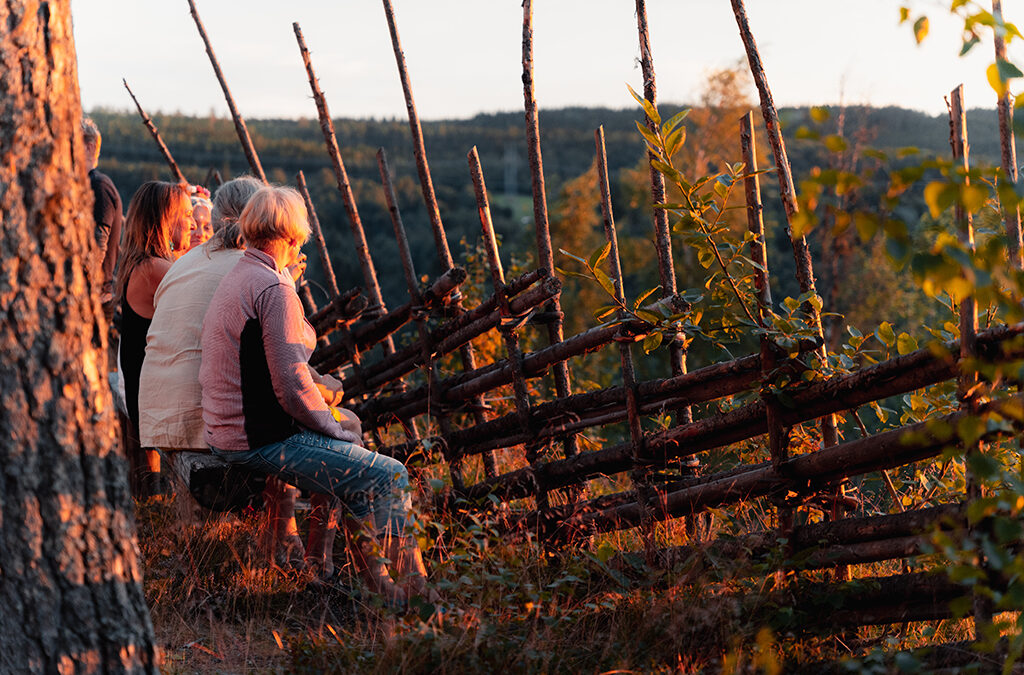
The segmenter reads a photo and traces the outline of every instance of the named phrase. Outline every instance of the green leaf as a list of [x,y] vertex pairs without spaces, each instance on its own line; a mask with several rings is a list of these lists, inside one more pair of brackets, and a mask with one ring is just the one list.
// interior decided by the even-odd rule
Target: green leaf
[[585,263],[584,259],[573,254],[565,250],[560,248],[559,251],[562,254],[568,257],[581,263]]
[[635,300],[633,307],[635,309],[640,307],[644,301],[660,288],[660,286],[656,286],[646,291]]
[[1024,73],[1013,63],[1004,59],[997,59],[997,66],[1000,77],[1003,81],[1006,81],[1017,78],[1024,77]]
[[668,179],[674,183],[678,184],[685,190],[688,186],[679,171],[675,169],[667,163],[660,160],[652,160],[651,165]]
[[592,268],[597,268],[608,255],[611,249],[611,244],[609,241],[601,248],[594,251],[588,259],[588,265]]
[[980,185],[976,184],[969,184],[962,186],[961,197],[964,208],[971,212],[979,212],[985,204],[988,197],[988,191]]
[[997,64],[993,63],[988,66],[986,70],[986,76],[991,88],[1001,97],[1007,93],[1008,89],[1007,82],[1002,78]]
[[661,125],[661,118],[654,104],[645,98],[642,104],[646,114],[656,127]]
[[810,109],[810,116],[813,121],[818,123],[822,123],[826,121],[830,118],[830,112],[828,108],[824,106],[815,106]]
[[816,140],[820,138],[820,133],[805,126],[800,126],[795,133],[795,138],[803,140]]
[[900,23],[903,23],[909,19],[909,7],[900,7],[899,11],[900,15]]
[[613,297],[617,297],[615,286],[609,276],[602,270],[598,269],[594,269],[594,273],[595,277],[607,294]]
[[599,321],[601,321],[606,317],[614,312],[620,308],[615,305],[603,305],[594,311],[594,318]]
[[959,56],[963,57],[980,42],[980,37],[975,34],[968,40],[964,40]]
[[636,125],[641,134],[652,148],[653,149],[660,152],[660,142],[656,135],[638,121],[635,121]]
[[791,225],[794,238],[798,239],[805,236],[813,230],[817,224],[817,220],[813,212],[807,209],[802,209],[793,215]]
[[892,325],[888,322],[882,322],[876,330],[875,335],[879,340],[881,342],[888,347],[892,347],[896,341],[896,336],[893,330]]
[[637,316],[651,324],[656,324],[661,323],[662,317],[655,313],[644,309],[637,309],[636,312]]
[[669,133],[688,116],[691,111],[690,109],[683,109],[672,117],[662,125],[663,133]]
[[1013,184],[1006,180],[1001,180],[998,184],[997,190],[999,201],[1003,209],[1011,211],[1019,207],[1021,201],[1021,197],[1014,188]]
[[649,354],[656,349],[662,343],[663,337],[662,333],[658,332],[654,332],[649,335],[643,340],[642,347],[646,355]]
[[918,44],[921,44],[929,32],[929,21],[926,16],[922,16],[915,21],[914,26],[914,36]]
[[824,138],[824,143],[826,147],[830,152],[837,153],[843,152],[847,149],[848,145],[846,141],[843,137],[836,135],[830,135]]
[[860,211],[857,211],[853,217],[859,236],[862,242],[866,242],[872,239],[878,231],[879,225],[878,219],[875,215]]
[[556,266],[554,269],[560,274],[566,277],[573,277],[587,279],[591,278],[588,275],[573,271],[565,270],[561,268]]
[[671,157],[682,147],[686,139],[686,127],[682,126],[669,134],[665,142],[666,155]]
[[934,181],[925,186],[924,192],[924,197],[932,218],[938,219],[942,213],[954,203],[958,194],[958,189],[956,185],[947,181]]
[[912,352],[918,350],[918,342],[914,337],[905,332],[902,332],[897,339],[897,350],[900,355],[904,355]]

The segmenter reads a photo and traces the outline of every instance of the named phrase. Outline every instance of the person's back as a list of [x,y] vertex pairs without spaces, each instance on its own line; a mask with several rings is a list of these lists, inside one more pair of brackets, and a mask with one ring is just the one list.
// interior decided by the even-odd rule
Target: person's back
[[94,235],[100,252],[102,275],[101,300],[108,312],[112,312],[113,283],[115,264],[117,260],[123,222],[123,205],[119,194],[111,179],[97,168],[102,139],[99,131],[92,119],[86,118],[81,121],[91,188],[94,194],[94,202],[93,213],[95,225]]
[[205,450],[199,370],[201,359],[201,334],[202,322],[214,293],[221,281],[243,255],[242,250],[220,248],[215,239],[191,250],[174,263],[164,277],[154,296],[155,313],[147,336],[145,360],[142,367],[139,398],[140,432],[141,443],[147,447]]

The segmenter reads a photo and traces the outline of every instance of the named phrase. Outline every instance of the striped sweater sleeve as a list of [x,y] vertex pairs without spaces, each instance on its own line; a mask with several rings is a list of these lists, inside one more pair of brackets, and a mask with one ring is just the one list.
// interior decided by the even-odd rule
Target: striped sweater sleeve
[[303,314],[300,301],[293,287],[283,282],[265,289],[256,300],[255,306],[263,331],[264,349],[275,394],[283,409],[305,428],[341,440],[360,444],[361,440],[354,432],[345,429],[334,418],[318,390],[308,368],[308,360],[315,343],[315,333]]

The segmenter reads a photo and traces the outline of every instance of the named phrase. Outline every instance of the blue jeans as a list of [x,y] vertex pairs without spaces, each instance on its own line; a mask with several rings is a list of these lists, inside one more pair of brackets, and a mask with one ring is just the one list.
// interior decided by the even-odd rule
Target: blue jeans
[[351,443],[310,431],[303,431],[288,438],[253,450],[235,451],[212,449],[214,454],[228,462],[262,474],[271,475],[308,492],[327,494],[337,497],[352,516],[361,522],[372,515],[378,534],[403,535],[411,502],[407,469],[401,462]]

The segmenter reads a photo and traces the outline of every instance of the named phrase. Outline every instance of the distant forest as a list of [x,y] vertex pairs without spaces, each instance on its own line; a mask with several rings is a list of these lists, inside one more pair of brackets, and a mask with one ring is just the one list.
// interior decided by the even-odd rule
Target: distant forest
[[[635,295],[658,282],[649,241],[653,239],[645,147],[634,123],[643,115],[639,108],[623,110],[571,108],[540,112],[541,142],[556,265],[566,266],[559,247],[584,256],[603,243],[594,170],[594,129],[604,125],[616,221],[620,233],[628,293]],[[531,268],[534,248],[530,178],[522,112],[480,114],[470,119],[425,122],[423,130],[433,181],[455,259],[473,250],[481,231],[465,154],[476,145],[491,195],[492,213],[506,259]],[[334,125],[387,303],[393,307],[405,301],[405,288],[375,158],[376,149],[384,147],[394,176],[399,206],[415,254],[418,274],[433,277],[440,271],[416,172],[408,124],[403,120],[337,120]],[[780,110],[794,177],[798,183],[812,171],[838,161],[820,139],[840,132],[851,147],[851,161],[865,166],[873,155],[864,151],[871,148],[889,153],[888,165],[874,176],[894,169],[909,146],[919,149],[914,161],[930,156],[949,158],[949,119],[897,108],[847,107],[843,110],[798,108]],[[358,264],[351,250],[351,235],[317,120],[266,119],[246,121],[269,180],[294,185],[297,170],[304,171],[342,287],[361,286]],[[226,180],[248,171],[231,119],[154,114],[154,122],[187,178],[202,183],[213,169]],[[104,134],[99,168],[114,179],[126,206],[136,187],[148,179],[171,179],[169,170],[137,114],[96,109],[90,113]],[[747,111],[750,101],[694,110],[688,121],[687,156],[698,174],[715,172],[722,162],[739,162],[738,117]],[[798,294],[774,174],[761,177],[775,300]],[[915,311],[886,305],[900,300],[894,288],[884,302],[875,303],[835,293],[836,310],[870,331],[882,319],[915,322]],[[998,164],[999,150],[995,110],[972,110],[968,113],[972,164]],[[568,286],[564,297],[569,331],[595,324],[589,312],[603,302],[588,289]],[[821,262],[826,234],[816,232],[811,241],[820,288],[838,283],[836,265]],[[912,228],[929,216],[920,193],[902,198],[898,217]],[[868,242],[855,242],[846,269],[859,274],[879,252]],[[702,270],[686,273],[693,260],[677,245],[676,255],[681,287],[703,278]],[[321,273],[314,249],[308,246],[311,278],[316,281]],[[761,169],[772,166],[766,145],[759,149]],[[892,284],[895,278],[860,280],[855,285]],[[661,105],[663,119],[678,111],[681,106]]]

